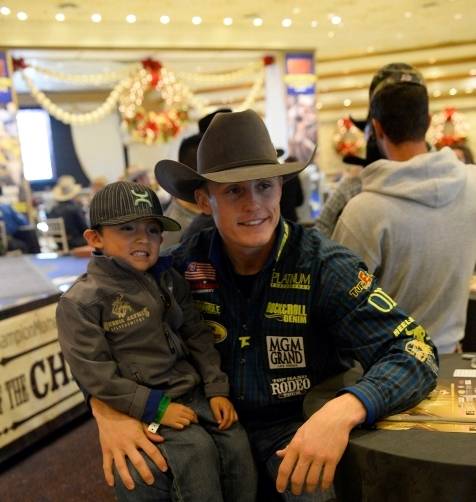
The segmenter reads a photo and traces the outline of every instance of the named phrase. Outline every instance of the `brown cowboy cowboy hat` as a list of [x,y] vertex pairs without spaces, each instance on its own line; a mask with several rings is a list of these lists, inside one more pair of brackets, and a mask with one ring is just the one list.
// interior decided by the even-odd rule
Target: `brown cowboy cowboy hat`
[[314,158],[315,149],[308,161],[304,162],[280,163],[277,158],[277,153],[264,123],[257,113],[252,110],[247,110],[242,112],[220,113],[215,115],[200,142],[197,154],[197,170],[192,169],[179,162],[171,160],[160,160],[155,167],[155,175],[159,184],[167,191],[176,197],[191,202],[195,202],[194,191],[202,184],[207,181],[212,181],[220,183],[230,183],[282,176],[286,181],[304,169]]

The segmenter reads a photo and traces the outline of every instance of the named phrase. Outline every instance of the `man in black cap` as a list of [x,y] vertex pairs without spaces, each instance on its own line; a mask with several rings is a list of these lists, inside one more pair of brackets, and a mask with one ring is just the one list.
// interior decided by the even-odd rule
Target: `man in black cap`
[[[264,467],[286,500],[328,500],[336,466],[345,450],[351,429],[360,423],[372,424],[382,416],[414,405],[427,395],[436,383],[437,361],[432,344],[422,329],[387,296],[366,271],[365,266],[354,254],[322,236],[319,232],[281,219],[279,206],[282,184],[305,168],[309,162],[280,163],[263,121],[254,111],[216,114],[199,144],[197,171],[175,161],[163,160],[156,165],[156,176],[163,187],[178,198],[197,202],[202,211],[213,216],[217,228],[199,232],[173,252],[174,264],[188,281],[195,301],[207,323],[213,328],[217,350],[221,353],[223,368],[230,378],[231,398],[246,429],[259,466]],[[138,425],[112,415],[105,405],[95,401],[92,408],[104,433],[101,438],[106,476],[111,476],[111,462],[114,457],[121,476],[132,486],[124,461],[126,453],[146,481],[153,484],[151,473],[137,449],[151,445],[140,433]],[[312,386],[348,368],[356,358],[364,366],[365,374],[358,383],[344,388],[306,421],[302,414],[303,398]],[[395,330],[404,323],[410,323],[408,332],[395,337]],[[417,341],[424,355],[413,353],[411,349]],[[155,467],[156,482],[162,476]],[[412,337],[416,331],[420,336],[418,341]]]
[[455,351],[464,334],[470,280],[476,260],[476,240],[474,236],[476,217],[476,170],[461,163],[450,148],[445,148],[437,152],[428,152],[425,136],[430,123],[428,92],[417,71],[401,64],[399,69],[380,72],[371,94],[370,115],[377,142],[385,158],[366,167],[361,175],[362,191],[346,205],[333,234],[333,239],[347,246],[361,256],[384,288],[403,308],[424,325],[441,354]]
[[[362,188],[362,183],[360,177],[362,170],[361,168],[353,168],[339,183],[324,205],[318,218],[315,224],[316,228],[328,237],[331,237],[338,219],[348,201],[361,192]],[[371,120],[370,110],[366,121],[359,121],[352,119],[355,125],[364,132],[366,139],[366,157],[362,158],[354,156],[344,157],[344,162],[354,165],[364,167],[384,157],[384,155],[378,147],[374,131]],[[372,79],[369,89],[369,101],[371,101],[376,89],[382,81],[388,78],[396,78],[399,76],[403,76],[411,81],[423,83],[423,76],[413,67],[405,63],[390,63],[379,69]]]

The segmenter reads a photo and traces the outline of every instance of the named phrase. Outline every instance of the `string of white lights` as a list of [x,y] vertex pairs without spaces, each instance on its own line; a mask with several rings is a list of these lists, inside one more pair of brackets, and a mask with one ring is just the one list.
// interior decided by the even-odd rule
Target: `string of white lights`
[[134,63],[136,64],[126,66],[116,71],[93,74],[70,74],[54,70],[33,64],[29,64],[28,67],[33,69],[38,73],[52,79],[59,80],[65,82],[80,84],[86,84],[99,85],[116,81],[121,80],[128,75],[136,71],[143,66],[139,63]]
[[62,122],[70,125],[75,124],[83,125],[97,123],[114,110],[121,94],[124,90],[130,87],[135,78],[134,74],[125,78],[116,84],[109,94],[107,98],[101,105],[91,112],[81,113],[72,113],[65,110],[53,102],[41,91],[38,88],[24,69],[21,74],[32,95],[41,107],[45,109],[48,113]]

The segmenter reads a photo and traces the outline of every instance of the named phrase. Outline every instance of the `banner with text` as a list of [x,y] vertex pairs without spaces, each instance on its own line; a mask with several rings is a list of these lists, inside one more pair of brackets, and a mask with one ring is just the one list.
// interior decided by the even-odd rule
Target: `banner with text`
[[0,448],[45,424],[83,401],[83,396],[74,380],[61,352],[58,341],[55,317],[56,303],[12,317],[0,321]]

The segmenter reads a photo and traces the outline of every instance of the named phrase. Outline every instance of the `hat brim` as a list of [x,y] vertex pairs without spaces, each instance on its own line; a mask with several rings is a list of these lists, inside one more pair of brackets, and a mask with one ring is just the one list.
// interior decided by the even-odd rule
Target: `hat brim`
[[72,199],[78,195],[80,193],[82,189],[81,185],[77,184],[73,186],[73,187],[68,193],[64,194],[58,186],[53,187],[52,192],[52,196],[55,201],[60,202],[67,201]]
[[155,219],[159,221],[161,225],[163,230],[168,231],[178,231],[182,228],[180,224],[176,221],[166,216],[152,215],[139,215],[136,214],[127,216],[127,215],[109,219],[100,223],[100,226],[118,225],[127,223],[141,219],[146,219],[150,218]]
[[219,183],[231,183],[249,181],[258,179],[282,176],[285,182],[295,176],[312,162],[317,148],[317,145],[307,162],[276,163],[258,164],[233,168],[201,175],[194,170],[183,164],[177,161],[169,160],[162,160],[157,163],[155,167],[155,175],[158,182],[165,190],[175,197],[190,202],[195,203],[195,198],[194,193],[204,182],[211,181]]

